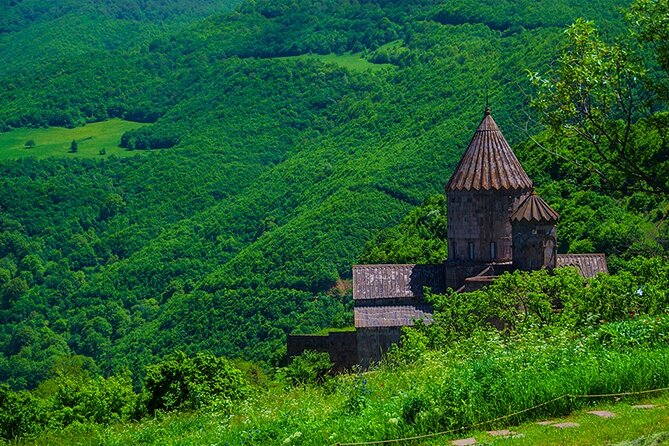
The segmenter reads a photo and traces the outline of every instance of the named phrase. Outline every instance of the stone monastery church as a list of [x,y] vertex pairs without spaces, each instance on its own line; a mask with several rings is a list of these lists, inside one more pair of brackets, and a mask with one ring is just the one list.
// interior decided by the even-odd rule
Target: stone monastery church
[[605,254],[557,254],[556,226],[560,216],[534,191],[533,184],[486,108],[484,116],[456,169],[446,186],[448,257],[442,264],[372,265],[353,265],[353,289],[355,332],[331,332],[326,336],[290,335],[288,341],[288,356],[293,357],[308,349],[328,352],[338,371],[358,364],[364,367],[379,360],[391,345],[399,341],[402,327],[420,320],[429,323],[432,318],[432,307],[423,300],[423,287],[429,287],[433,293],[445,292],[448,287],[461,292],[478,290],[506,271],[548,269],[564,266],[575,266],[586,278],[607,271]]

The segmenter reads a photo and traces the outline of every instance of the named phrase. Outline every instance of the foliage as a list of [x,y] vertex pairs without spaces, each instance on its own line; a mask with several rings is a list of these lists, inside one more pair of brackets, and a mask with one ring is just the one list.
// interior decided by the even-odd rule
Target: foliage
[[300,355],[292,358],[289,365],[284,368],[282,372],[289,383],[296,385],[315,384],[322,383],[329,372],[330,372],[333,365],[327,352],[318,352],[311,350],[306,350]]
[[8,386],[3,384],[0,388],[0,438],[7,439],[11,439],[28,435],[33,434],[43,422],[46,417],[46,408],[42,405],[28,392],[14,392]]
[[433,324],[420,327],[429,338],[428,347],[437,348],[471,336],[483,327],[496,328],[511,331],[523,330],[535,326],[547,326],[556,323],[559,318],[567,318],[566,312],[557,313],[552,309],[557,305],[566,305],[570,301],[579,299],[584,289],[583,277],[573,268],[559,268],[553,273],[543,270],[531,272],[516,271],[510,274],[506,273],[490,285],[478,291],[465,293],[451,293],[443,295],[433,295],[428,297],[435,309],[435,320]]
[[440,194],[429,197],[419,206],[413,210],[397,225],[381,231],[365,245],[365,251],[360,259],[361,263],[377,264],[390,263],[440,263],[447,258],[446,213],[446,200],[444,194]]
[[369,398],[371,391],[368,386],[367,378],[361,374],[357,374],[348,390],[346,397],[343,404],[343,412],[349,415],[360,415],[369,403]]
[[[608,188],[625,192],[643,190],[667,195],[669,191],[667,156],[669,150],[666,137],[669,126],[665,112],[667,97],[657,93],[663,88],[661,78],[667,76],[667,66],[652,66],[653,60],[647,62],[648,54],[638,49],[638,41],[609,45],[600,39],[592,22],[579,20],[567,30],[568,42],[555,69],[548,77],[533,76],[534,81],[540,88],[540,95],[533,103],[543,114],[543,119],[554,131],[577,136],[593,150],[569,150],[565,156],[588,167],[599,176]],[[662,21],[662,6],[652,9],[649,2],[642,1],[631,8],[627,18],[642,30],[637,35],[642,42],[655,39],[653,30],[662,28],[653,21]],[[662,59],[666,48],[656,46],[656,59]]]
[[669,36],[666,25],[666,18],[669,13],[669,2],[662,0],[657,1],[651,0],[637,0],[631,4],[626,16],[631,28],[631,34],[641,46],[646,48],[654,57],[659,70],[651,72],[653,76],[649,81],[649,85],[665,103],[669,98],[669,85],[667,84],[669,72]]
[[132,388],[132,382],[128,374],[107,378],[92,378],[86,375],[56,373],[54,377],[44,382],[37,391],[30,392],[26,391],[16,392],[3,385],[0,389],[0,438],[10,439],[38,434],[46,430],[53,430],[72,425],[99,424],[109,424],[113,422],[128,422],[135,411],[137,398]]
[[428,296],[435,309],[435,322],[428,326],[418,326],[423,336],[411,333],[406,339],[408,346],[403,350],[411,359],[427,348],[438,348],[472,336],[483,327],[495,328],[510,332],[520,332],[537,327],[559,326],[569,330],[582,331],[606,322],[625,321],[636,316],[658,317],[666,315],[669,308],[669,294],[665,291],[669,285],[669,263],[659,258],[635,258],[627,263],[626,269],[614,275],[600,275],[585,282],[577,270],[572,268],[560,268],[550,272],[544,270],[529,272],[516,271],[510,274],[506,273],[486,288],[473,292]]
[[200,352],[191,358],[180,351],[147,368],[146,377],[144,381],[144,387],[146,394],[146,409],[149,414],[153,414],[157,411],[196,410],[214,406],[219,410],[228,410],[232,409],[232,404],[249,396],[250,388],[241,371],[235,368],[229,361],[224,358]]

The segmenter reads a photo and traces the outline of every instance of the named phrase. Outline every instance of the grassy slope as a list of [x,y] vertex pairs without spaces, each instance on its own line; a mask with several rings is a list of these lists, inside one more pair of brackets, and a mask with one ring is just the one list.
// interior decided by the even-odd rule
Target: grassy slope
[[[0,133],[0,160],[15,159],[27,157],[43,158],[50,157],[63,157],[104,158],[98,153],[102,149],[106,150],[106,155],[127,156],[139,153],[135,151],[128,151],[119,146],[121,135],[129,130],[141,127],[145,124],[126,121],[118,119],[113,119],[108,121],[88,124],[84,126],[71,129],[54,127],[42,129],[18,129],[5,133]],[[78,142],[78,153],[74,154],[68,152],[73,139]],[[32,148],[26,148],[25,143],[29,140],[35,141],[36,146]]]
[[391,64],[380,64],[372,63],[362,57],[357,53],[346,53],[341,55],[333,54],[324,55],[312,54],[307,54],[296,56],[291,56],[279,57],[273,58],[279,60],[318,60],[324,63],[332,63],[344,68],[354,71],[364,72],[368,70],[376,71],[385,68],[392,68],[395,66]]
[[[494,429],[508,429],[523,435],[515,438],[492,437],[484,430],[439,436],[422,440],[410,444],[439,445],[449,444],[450,439],[475,437],[479,444],[517,446],[594,446],[619,444],[669,431],[669,393],[651,398],[631,399],[616,403],[609,401],[593,401],[592,406],[564,417],[551,419],[556,422],[575,422],[579,424],[579,428],[561,429],[538,425],[534,421],[516,425],[500,423]],[[41,437],[33,443],[23,440],[20,444],[57,445],[74,442],[80,445],[100,445],[113,446],[129,444],[160,445],[208,445],[220,442],[226,423],[220,414],[183,414],[169,415],[137,424],[112,426],[102,430],[92,429],[88,431],[80,429]],[[593,410],[606,410],[617,414],[613,419],[603,419],[587,413]],[[255,444],[252,439],[255,420],[248,420],[248,443]],[[657,408],[646,410],[636,409],[631,406],[638,404],[655,404]],[[293,441],[274,440],[273,444],[300,444],[300,437],[296,436]],[[633,443],[640,445],[652,444],[656,446],[669,444],[664,435],[665,442],[649,443]],[[322,444],[334,443],[331,439],[324,438]],[[314,410],[309,408],[294,408],[294,410]]]

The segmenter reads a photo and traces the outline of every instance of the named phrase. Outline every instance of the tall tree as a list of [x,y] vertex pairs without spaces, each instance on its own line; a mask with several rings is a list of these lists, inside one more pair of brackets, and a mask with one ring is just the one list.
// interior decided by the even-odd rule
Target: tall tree
[[[540,89],[534,104],[541,112],[542,120],[559,136],[572,137],[581,143],[566,145],[567,153],[562,154],[565,158],[588,167],[599,176],[604,187],[624,192],[640,190],[669,196],[669,117],[665,111],[667,106],[666,83],[668,45],[662,36],[668,32],[661,24],[667,21],[666,9],[657,7],[662,1],[641,0],[635,3],[627,14],[630,27],[625,39],[613,44],[607,44],[599,36],[593,22],[579,20],[566,30],[568,42],[552,72],[546,75],[532,74],[533,81]],[[638,45],[645,42],[654,44],[652,52]]]

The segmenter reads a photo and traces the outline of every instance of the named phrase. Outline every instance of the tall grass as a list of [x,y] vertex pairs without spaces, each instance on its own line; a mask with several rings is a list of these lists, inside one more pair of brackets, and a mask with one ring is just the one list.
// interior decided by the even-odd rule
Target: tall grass
[[[319,386],[286,387],[277,385],[259,392],[250,400],[238,407],[235,416],[201,415],[195,418],[181,417],[168,423],[146,424],[120,430],[113,429],[90,444],[121,444],[141,442],[145,444],[183,444],[316,445],[391,439],[464,428],[538,405],[567,394],[601,394],[643,390],[669,386],[669,347],[662,339],[631,349],[624,343],[611,343],[610,330],[616,330],[618,338],[640,332],[633,326],[648,325],[648,320],[640,319],[603,327],[583,337],[567,331],[533,331],[508,337],[496,332],[481,332],[446,351],[425,351],[416,361],[406,364],[390,361],[369,372],[336,376]],[[479,429],[508,427],[524,421],[559,416],[601,400],[562,398],[554,402],[499,422],[481,425]],[[665,324],[655,324],[656,330],[664,330]]]
[[[508,427],[526,421],[564,415],[590,404],[599,403],[602,399],[560,398],[564,395],[604,394],[645,390],[669,386],[669,316],[636,318],[602,325],[583,335],[552,326],[507,335],[496,331],[479,331],[443,350],[411,351],[415,359],[406,362],[403,349],[412,349],[411,340],[374,370],[335,376],[318,385],[293,386],[274,381],[234,408],[232,414],[202,411],[194,414],[161,415],[141,423],[105,427],[72,426],[64,433],[41,437],[38,444],[61,444],[65,443],[118,445],[123,444],[318,445],[391,439],[454,430],[461,436],[471,425],[481,429]],[[520,414],[496,422],[484,423],[516,412]]]

